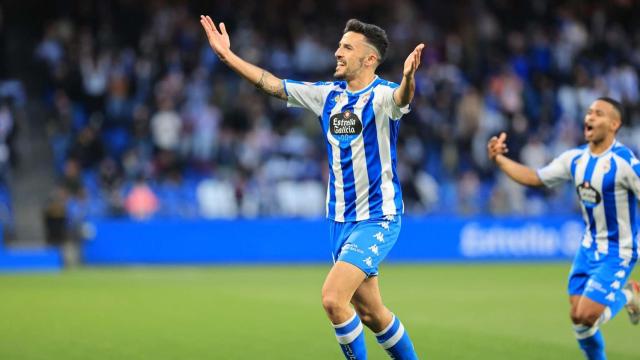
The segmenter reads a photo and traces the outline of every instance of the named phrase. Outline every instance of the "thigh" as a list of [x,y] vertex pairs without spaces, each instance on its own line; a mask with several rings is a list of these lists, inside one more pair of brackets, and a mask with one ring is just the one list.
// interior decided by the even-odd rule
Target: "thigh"
[[323,297],[329,295],[341,303],[348,304],[350,300],[365,278],[365,274],[358,268],[351,264],[341,261],[337,261],[328,274],[323,285],[322,292]]
[[378,267],[382,260],[386,257],[397,241],[401,227],[401,219],[398,215],[381,219],[375,219],[358,222],[353,228],[340,250],[337,260],[347,262],[357,267],[369,277],[378,276]]

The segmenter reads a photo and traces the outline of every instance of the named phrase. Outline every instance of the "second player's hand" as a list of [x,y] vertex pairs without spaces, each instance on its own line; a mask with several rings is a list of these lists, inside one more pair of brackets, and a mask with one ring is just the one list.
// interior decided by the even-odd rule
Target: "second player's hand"
[[425,46],[423,43],[422,43],[417,46],[407,58],[404,64],[403,75],[406,77],[413,77],[416,71],[420,64],[421,58],[421,53]]
[[498,136],[500,137],[493,136],[489,141],[487,145],[488,156],[492,161],[496,161],[497,155],[503,155],[509,152],[506,143],[507,135],[503,132]]
[[227,57],[230,52],[230,41],[229,36],[226,30],[224,23],[219,23],[220,30],[216,27],[212,19],[208,16],[201,15],[200,21],[207,35],[208,40],[211,47],[222,61],[225,61]]

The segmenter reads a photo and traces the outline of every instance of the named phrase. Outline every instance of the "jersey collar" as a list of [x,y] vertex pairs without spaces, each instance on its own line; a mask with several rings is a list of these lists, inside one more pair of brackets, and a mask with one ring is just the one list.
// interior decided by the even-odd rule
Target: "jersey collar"
[[359,95],[369,90],[376,84],[379,79],[379,77],[377,74],[374,78],[365,88],[354,92],[350,91],[345,87],[345,92],[349,95]]

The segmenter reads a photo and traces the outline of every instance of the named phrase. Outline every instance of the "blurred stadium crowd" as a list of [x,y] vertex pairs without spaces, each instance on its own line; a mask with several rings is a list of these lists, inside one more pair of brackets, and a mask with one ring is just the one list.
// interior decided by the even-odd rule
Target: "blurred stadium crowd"
[[[270,216],[323,216],[327,171],[325,145],[315,116],[264,95],[226,68],[211,51],[198,21],[201,12],[227,24],[234,52],[280,77],[307,81],[330,80],[335,66],[334,52],[347,19],[354,17],[385,27],[391,41],[389,57],[378,72],[386,79],[399,82],[405,57],[419,41],[428,44],[417,78],[417,92],[410,112],[402,121],[398,152],[405,204],[408,214],[518,214],[565,213],[575,211],[572,186],[555,191],[527,190],[505,179],[485,158],[486,139],[500,131],[508,131],[511,156],[536,169],[564,150],[581,143],[583,114],[592,100],[605,94],[623,102],[628,115],[618,140],[635,149],[640,148],[640,121],[638,71],[640,67],[640,5],[634,1],[564,1],[542,0],[515,2],[505,0],[397,1],[276,0],[259,2],[229,1],[192,2],[115,0],[62,2],[40,27],[38,41],[32,51],[40,86],[28,95],[46,103],[48,135],[56,166],[51,170],[59,179],[59,211],[66,211],[72,219],[119,216],[147,217],[218,218]],[[11,109],[20,106],[18,101],[5,101],[0,108],[0,142],[7,144],[12,125]],[[9,159],[0,155],[0,170]]]

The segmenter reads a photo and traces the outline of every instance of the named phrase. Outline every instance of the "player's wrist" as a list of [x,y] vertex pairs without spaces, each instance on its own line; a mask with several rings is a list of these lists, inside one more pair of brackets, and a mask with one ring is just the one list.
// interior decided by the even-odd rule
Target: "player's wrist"
[[227,65],[231,63],[232,59],[232,58],[235,54],[229,49],[225,49],[227,50],[221,51],[216,53],[220,61]]

